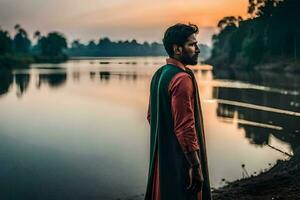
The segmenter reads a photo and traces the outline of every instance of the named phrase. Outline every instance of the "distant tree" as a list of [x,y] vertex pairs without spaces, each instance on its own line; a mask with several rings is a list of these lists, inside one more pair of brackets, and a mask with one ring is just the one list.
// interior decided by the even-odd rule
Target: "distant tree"
[[149,48],[150,46],[148,42],[146,40],[143,44],[143,45],[145,48]]
[[108,38],[109,37],[100,38],[97,44],[92,40],[90,41],[86,45],[81,43],[77,40],[72,42],[71,47],[67,52],[69,56],[145,56],[152,55],[150,56],[166,55],[163,45],[158,43],[153,43],[149,44],[148,42],[144,42],[143,44],[139,43],[134,39],[130,41],[127,40],[123,41],[113,41]]
[[213,44],[212,57],[207,61],[214,65],[237,67],[249,67],[251,68],[260,63],[277,62],[292,62],[292,60],[298,62],[300,57],[299,47],[300,49],[300,11],[299,13],[300,4],[300,0],[249,0],[248,12],[252,17],[244,20],[240,17],[236,18],[232,16],[225,17],[219,21],[218,25],[220,32],[212,36]]
[[41,53],[41,47],[40,40],[42,36],[40,30],[39,32],[38,30],[34,32],[33,37],[36,41],[36,43],[31,49],[31,53],[35,55],[40,55]]
[[13,43],[14,51],[18,53],[28,53],[31,45],[31,43],[30,39],[29,39],[26,31],[18,24],[16,26],[15,24],[15,29],[17,32],[15,36],[14,35]]
[[87,46],[87,47],[91,49],[95,49],[97,46],[94,40],[90,40]]
[[100,39],[98,43],[98,46],[102,46],[102,47],[106,46],[110,46],[112,42],[111,41],[108,37],[106,37],[101,39]]
[[137,40],[133,39],[131,42],[132,45],[138,45]]
[[42,55],[47,56],[59,56],[63,54],[63,49],[67,48],[67,41],[65,37],[61,34],[57,32],[49,32],[47,36],[43,36],[39,41],[41,48]]
[[241,17],[237,18],[233,16],[228,16],[226,17],[225,17],[218,22],[218,25],[217,25],[220,30],[224,30],[227,27],[237,27],[239,26],[239,22],[241,19]]
[[12,50],[12,40],[9,35],[8,31],[5,31],[0,28],[0,55],[7,53],[10,53]]
[[71,48],[74,49],[79,48],[83,46],[83,44],[81,44],[79,39],[74,40],[71,44]]
[[16,24],[14,27],[15,30],[17,31],[22,27],[18,24]]
[[38,39],[38,41],[41,37],[41,32],[37,30],[37,31],[34,32],[34,38]]
[[253,17],[261,17],[259,16],[267,17],[271,16],[274,11],[274,8],[281,2],[283,2],[283,0],[249,0],[248,10],[248,14],[249,14]]

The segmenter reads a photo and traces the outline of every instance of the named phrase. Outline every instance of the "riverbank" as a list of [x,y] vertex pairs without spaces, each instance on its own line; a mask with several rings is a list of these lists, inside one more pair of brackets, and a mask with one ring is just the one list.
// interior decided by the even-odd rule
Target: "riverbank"
[[227,61],[220,58],[221,59],[209,59],[203,62],[205,64],[213,65],[215,70],[221,69],[219,70],[244,70],[265,71],[282,72],[291,73],[300,73],[300,61],[289,60],[285,59],[274,59],[270,61],[261,62],[261,63],[251,66],[248,64],[241,61],[240,62],[228,63]]
[[28,55],[17,56],[9,54],[5,54],[0,56],[0,68],[10,69],[15,68],[23,68],[27,67],[32,63],[34,62],[34,58],[32,56]]
[[264,71],[271,71],[286,72],[295,73],[293,72],[300,73],[300,62],[292,61],[279,61],[277,62],[272,62],[261,64],[254,66],[254,69],[259,71],[263,70]]
[[[225,186],[221,188],[212,190],[213,200],[299,200],[300,198],[300,147],[294,152],[294,156],[290,159],[285,161],[279,159],[276,164],[269,170],[260,174],[246,178],[230,182]],[[129,197],[123,199],[125,200],[142,200],[144,197],[144,193],[139,195]]]
[[223,187],[213,191],[213,199],[216,200],[281,200],[293,200],[300,199],[300,157],[299,155],[300,151],[300,147],[294,152],[294,156],[289,160],[285,161],[279,160],[271,169],[256,176],[253,176],[249,178],[234,181]]
[[17,68],[25,68],[29,67],[30,64],[35,63],[59,63],[64,62],[68,60],[68,56],[64,55],[56,56],[46,56],[26,55],[18,55],[7,54],[3,55],[0,55],[0,68],[10,69]]

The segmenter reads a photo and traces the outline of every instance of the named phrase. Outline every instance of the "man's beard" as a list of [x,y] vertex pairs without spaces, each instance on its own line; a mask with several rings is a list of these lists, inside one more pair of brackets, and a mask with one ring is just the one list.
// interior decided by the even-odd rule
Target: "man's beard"
[[195,55],[191,57],[185,52],[183,52],[182,58],[182,62],[187,65],[196,65],[198,62],[198,54],[195,54]]

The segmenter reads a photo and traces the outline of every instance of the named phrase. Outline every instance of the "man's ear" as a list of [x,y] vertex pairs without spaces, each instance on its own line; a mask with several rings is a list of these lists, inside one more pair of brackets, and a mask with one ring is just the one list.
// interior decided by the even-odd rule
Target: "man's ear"
[[174,44],[173,47],[173,51],[175,55],[181,55],[182,53],[182,47],[178,45]]

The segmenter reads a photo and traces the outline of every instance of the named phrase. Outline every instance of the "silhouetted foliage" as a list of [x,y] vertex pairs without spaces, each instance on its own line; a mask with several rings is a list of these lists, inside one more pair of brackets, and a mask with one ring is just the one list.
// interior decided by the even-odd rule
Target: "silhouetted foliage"
[[273,13],[276,6],[281,2],[283,2],[283,0],[249,0],[248,12],[251,16],[255,16],[259,17],[263,16],[270,17]]
[[212,56],[207,62],[216,66],[231,67],[238,67],[251,69],[255,66],[264,64],[265,63],[273,63],[278,62],[279,64],[272,68],[277,70],[288,69],[291,65],[295,66],[291,70],[300,70],[295,63],[298,63],[300,56],[299,50],[300,44],[300,14],[299,10],[300,6],[300,1],[296,0],[249,0],[248,13],[252,16],[249,18],[244,20],[240,17],[229,16],[222,19],[218,22],[219,32],[213,36],[213,45]]
[[10,53],[12,50],[12,40],[8,32],[8,31],[1,30],[1,27],[0,29],[0,55],[7,53]]
[[158,43],[154,42],[150,44],[147,41],[142,44],[138,43],[136,40],[128,41],[129,40],[123,41],[112,41],[107,37],[99,39],[98,43],[96,43],[93,40],[89,41],[87,45],[83,44],[78,40],[74,40],[71,45],[71,47],[68,51],[68,55],[73,56],[155,56],[166,55],[163,45]]
[[63,49],[67,48],[67,41],[65,37],[61,34],[56,32],[51,32],[46,36],[42,36],[38,41],[38,43],[41,49],[41,54],[44,56],[59,56],[63,54]]
[[0,97],[8,92],[9,92],[10,88],[12,87],[13,81],[13,75],[11,71],[12,70],[8,70],[2,69],[0,68]]
[[27,33],[20,25],[16,25],[15,28],[15,29],[17,32],[15,36],[14,35],[13,44],[13,48],[16,53],[29,53],[30,48],[31,46],[31,42],[29,38],[28,37]]
[[[78,40],[74,40],[71,44],[71,46],[68,50],[67,39],[63,34],[56,32],[51,32],[46,35],[44,35],[38,30],[34,32],[33,37],[35,41],[35,45],[32,45],[27,33],[19,24],[15,25],[16,33],[12,40],[7,31],[0,29],[0,66],[8,68],[29,66],[30,63],[35,62],[45,63],[46,62],[53,63],[66,61],[69,56],[91,56],[89,57],[106,56],[165,56],[167,55],[163,44],[155,42],[149,43],[147,42],[139,43],[134,39],[130,41],[112,41],[107,37],[101,38],[96,42],[93,40],[89,41],[88,44],[83,44]],[[205,59],[209,57],[210,53],[210,48],[206,45],[200,44],[199,47],[201,52],[200,56]]]
[[[124,41],[112,41],[107,37],[99,39],[98,44],[93,40],[89,41],[86,45],[81,43],[78,39],[73,41],[71,44],[71,48],[67,51],[68,55],[76,57],[77,56],[168,56],[164,48],[163,44],[155,42],[150,43],[146,42],[142,43],[143,44],[139,43],[135,40],[129,41],[128,40]],[[199,47],[201,52],[200,55],[205,58],[208,58],[210,54],[210,48],[206,45],[200,44]]]
[[67,47],[67,41],[65,37],[61,34],[57,32],[51,32],[46,36],[42,36],[41,31],[35,31],[33,38],[37,41],[35,46],[31,46],[31,42],[26,31],[18,24],[14,26],[16,33],[12,40],[10,36],[8,31],[0,29],[0,67],[10,68],[15,67],[27,67],[30,63],[35,62],[59,62],[66,61],[67,57],[64,52]]

